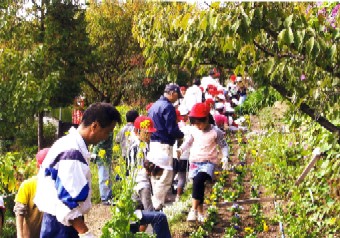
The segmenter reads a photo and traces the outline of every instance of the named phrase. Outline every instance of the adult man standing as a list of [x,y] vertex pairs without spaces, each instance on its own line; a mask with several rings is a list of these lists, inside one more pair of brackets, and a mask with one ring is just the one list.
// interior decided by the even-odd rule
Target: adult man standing
[[186,110],[191,111],[192,107],[197,103],[201,103],[202,101],[202,90],[199,88],[200,84],[200,79],[196,79],[193,81],[193,85],[187,89],[186,93],[184,96],[183,102],[181,103],[180,107],[184,107]]
[[80,237],[87,238],[92,238],[94,237],[85,224],[83,215],[87,213],[91,207],[91,176],[89,164],[90,160],[90,154],[87,147],[90,144],[96,144],[101,141],[106,140],[114,128],[117,122],[121,123],[121,117],[118,111],[109,103],[94,103],[84,112],[81,123],[77,129],[71,128],[68,134],[64,136],[55,142],[49,151],[43,163],[38,176],[38,181],[36,195],[34,201],[40,211],[44,212],[40,237],[45,238],[63,237],[74,238]]
[[148,157],[155,161],[158,159],[164,161],[165,157],[167,164],[161,176],[151,176],[153,195],[152,199],[155,210],[159,210],[163,207],[167,193],[172,183],[173,175],[172,167],[173,157],[173,146],[176,140],[184,137],[184,134],[180,130],[176,121],[176,112],[174,107],[172,104],[182,97],[179,86],[176,84],[171,83],[171,84],[166,85],[163,96],[154,103],[148,112],[148,116],[153,120],[155,128],[158,130],[151,135],[150,149]]

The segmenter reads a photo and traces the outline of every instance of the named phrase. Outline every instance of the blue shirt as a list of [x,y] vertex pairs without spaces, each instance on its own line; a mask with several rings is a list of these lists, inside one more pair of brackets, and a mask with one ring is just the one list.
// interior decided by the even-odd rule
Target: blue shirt
[[159,100],[156,101],[148,111],[148,116],[153,120],[155,128],[158,130],[151,135],[151,141],[156,141],[160,142],[164,144],[174,145],[176,139],[185,137],[184,135],[180,130],[177,123],[176,112],[174,107],[169,100],[165,96],[161,96]]

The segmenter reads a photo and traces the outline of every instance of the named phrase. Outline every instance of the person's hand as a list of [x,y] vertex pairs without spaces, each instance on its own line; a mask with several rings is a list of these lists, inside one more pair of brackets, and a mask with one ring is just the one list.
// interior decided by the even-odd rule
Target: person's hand
[[182,148],[181,150],[180,148],[176,150],[177,154],[177,158],[179,159],[181,157],[182,153]]
[[221,163],[222,161],[222,168],[225,170],[229,169],[228,168],[228,157],[223,157]]
[[82,234],[78,234],[79,236],[79,238],[96,238],[94,234],[93,235],[90,231],[86,231],[88,232]]

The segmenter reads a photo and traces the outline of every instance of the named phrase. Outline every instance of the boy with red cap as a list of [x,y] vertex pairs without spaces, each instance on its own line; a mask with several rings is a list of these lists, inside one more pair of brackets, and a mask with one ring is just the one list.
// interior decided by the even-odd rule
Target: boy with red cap
[[[39,237],[40,235],[41,224],[43,213],[39,211],[37,207],[33,201],[36,191],[37,181],[37,176],[34,176],[24,181],[23,181],[19,188],[18,192],[16,196],[15,201],[14,211],[16,215],[16,220],[17,238],[26,238],[33,237],[31,238]],[[37,153],[36,157],[37,166],[39,169],[48,152],[50,148],[44,148]]]
[[[135,136],[128,151],[128,159],[130,162],[128,170],[133,171],[133,168],[143,167],[145,160],[146,160],[149,149],[148,143],[150,142],[150,135],[157,130],[154,128],[153,121],[149,117],[145,116],[140,116],[135,119],[134,125],[134,130]],[[147,172],[145,168],[137,170],[135,191],[143,206],[144,210],[154,210],[153,208],[151,196],[151,186]]]
[[195,126],[190,127],[190,134],[177,151],[178,157],[191,146],[189,160],[190,164],[189,171],[189,178],[193,179],[192,203],[192,207],[187,217],[187,221],[198,221],[203,222],[205,218],[203,212],[203,207],[205,182],[212,179],[215,167],[218,162],[218,146],[222,151],[223,157],[222,161],[227,161],[229,154],[229,149],[224,137],[224,133],[219,129],[209,123],[209,107],[204,103],[197,103],[192,109],[189,115],[190,123]]
[[[143,205],[143,211],[137,210],[135,214],[140,214],[140,218],[139,225],[140,223],[139,231],[144,232],[147,224],[151,224],[153,227],[157,237],[171,238],[171,236],[165,213],[153,211],[154,210],[151,197],[151,185],[149,176],[152,174],[154,175],[158,175],[158,173],[162,173],[162,169],[161,169],[153,163],[147,160],[147,154],[149,150],[148,145],[152,133],[156,131],[152,119],[146,116],[138,116],[134,123],[134,131],[135,135],[134,140],[129,148],[128,155],[130,163],[130,171],[132,171],[132,175],[136,174],[135,180],[136,184],[134,188],[136,195],[133,197]],[[143,167],[141,169],[137,169],[135,174],[133,168]]]

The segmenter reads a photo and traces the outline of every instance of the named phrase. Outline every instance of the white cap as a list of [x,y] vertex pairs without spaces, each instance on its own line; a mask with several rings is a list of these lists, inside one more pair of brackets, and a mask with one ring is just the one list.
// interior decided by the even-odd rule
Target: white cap
[[217,94],[217,98],[222,99],[220,100],[225,100],[226,99],[224,95],[223,94],[219,94],[218,96]]
[[215,109],[220,110],[218,109],[223,109],[224,108],[224,104],[220,102],[215,104]]
[[236,80],[236,82],[241,82],[242,81],[242,77],[237,77]]
[[231,107],[227,107],[226,106],[225,111],[230,113],[234,113],[236,111]]
[[3,197],[1,195],[0,197],[0,208],[3,208],[1,209],[5,208],[4,203]]

